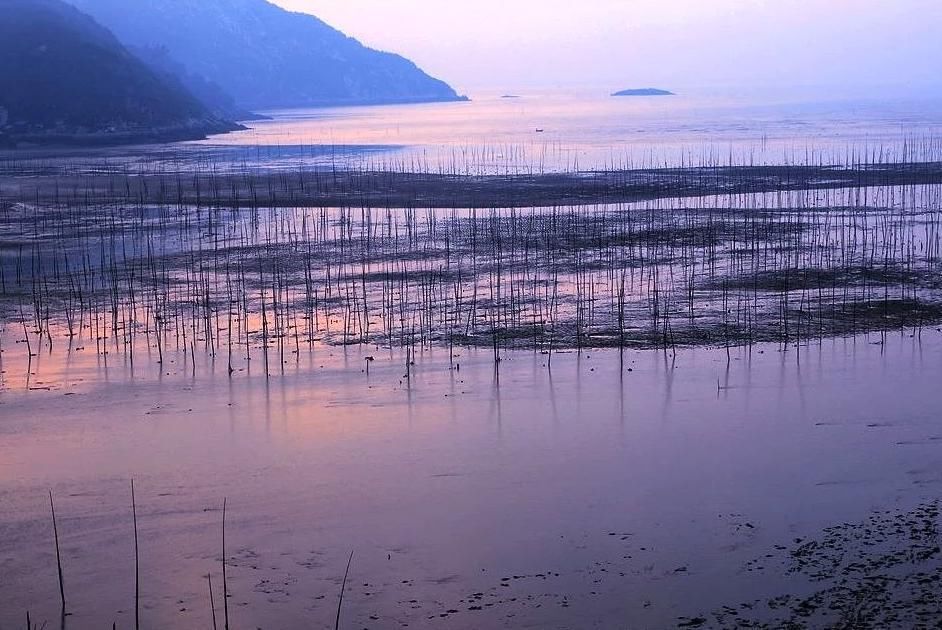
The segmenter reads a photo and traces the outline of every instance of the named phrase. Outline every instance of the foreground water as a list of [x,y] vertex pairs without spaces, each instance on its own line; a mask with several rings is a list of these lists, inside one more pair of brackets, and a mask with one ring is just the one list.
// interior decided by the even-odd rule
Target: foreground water
[[98,355],[82,346],[26,349],[10,327],[3,335],[0,454],[0,627],[19,627],[27,613],[58,626],[58,592],[48,490],[55,494],[70,628],[128,627],[133,623],[134,559],[129,480],[136,479],[144,627],[204,628],[212,626],[207,574],[212,574],[217,612],[221,619],[220,525],[223,498],[228,499],[229,611],[234,628],[333,627],[340,584],[350,551],[355,553],[343,609],[342,627],[662,628],[726,604],[810,590],[807,578],[754,567],[771,550],[839,523],[863,521],[875,510],[910,509],[938,495],[941,335],[933,330],[828,340],[797,349],[768,345],[734,351],[729,364],[724,350],[563,353],[555,355],[550,369],[541,353],[508,352],[496,373],[490,353],[466,352],[451,365],[447,351],[419,353],[408,372],[401,354],[365,347],[302,350],[267,380],[257,367],[228,376],[225,364],[200,355],[166,357],[162,367],[141,358],[132,367],[122,355]]

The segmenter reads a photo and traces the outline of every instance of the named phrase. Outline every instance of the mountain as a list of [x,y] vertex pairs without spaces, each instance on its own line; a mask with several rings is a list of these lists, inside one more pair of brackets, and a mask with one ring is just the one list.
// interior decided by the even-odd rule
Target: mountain
[[158,75],[124,48],[111,33],[88,16],[59,0],[0,0],[0,136],[6,136],[6,142],[64,142],[103,143],[200,138],[208,134],[231,130],[238,127],[212,114],[178,82]]
[[674,96],[674,93],[666,90],[654,88],[643,88],[637,89],[629,89],[620,91],[611,95],[617,97],[640,96]]
[[76,6],[92,15],[111,30],[129,47],[164,47],[176,62],[183,64],[188,71],[216,84],[233,97],[241,107],[252,108],[426,102],[465,100],[445,83],[426,74],[412,62],[398,55],[370,49],[311,15],[286,11],[264,0],[133,0],[69,0]]
[[154,72],[168,80],[179,82],[194,96],[215,115],[224,119],[241,121],[265,119],[265,116],[261,116],[237,105],[234,98],[217,84],[187,70],[185,66],[173,59],[166,47],[128,47],[131,53],[150,67]]

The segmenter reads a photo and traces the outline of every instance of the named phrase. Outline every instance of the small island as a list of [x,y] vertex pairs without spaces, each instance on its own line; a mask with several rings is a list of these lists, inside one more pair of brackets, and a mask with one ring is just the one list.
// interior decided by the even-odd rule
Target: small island
[[642,88],[640,89],[628,89],[617,92],[611,95],[617,97],[638,96],[675,96],[673,92],[661,89],[653,88]]

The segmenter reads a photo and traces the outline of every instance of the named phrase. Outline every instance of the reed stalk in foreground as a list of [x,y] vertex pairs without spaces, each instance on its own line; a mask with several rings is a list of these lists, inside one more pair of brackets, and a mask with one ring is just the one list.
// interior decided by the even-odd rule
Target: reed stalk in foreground
[[223,587],[223,598],[224,626],[225,630],[229,630],[228,599],[227,574],[226,567],[226,546],[225,531],[227,504],[227,499],[224,497],[222,520],[222,565]]
[[139,560],[139,546],[135,496],[134,483],[132,478],[131,483],[132,513],[134,532],[135,575],[135,630],[140,630],[140,583]]
[[49,494],[49,498],[53,524],[56,553],[58,578],[61,606],[61,615],[63,619],[66,615],[66,601],[64,593],[63,573],[62,568],[60,548],[59,541],[57,524],[52,493],[50,489]]
[[351,551],[346,568],[342,583],[340,595],[338,603],[337,613],[335,623],[335,630],[339,630],[340,626],[340,620],[345,587],[347,580],[354,553],[355,552]]
[[212,583],[211,574],[207,574],[209,588],[209,592],[211,608],[213,626],[213,630],[217,630],[216,609],[215,610],[214,596],[212,587]]

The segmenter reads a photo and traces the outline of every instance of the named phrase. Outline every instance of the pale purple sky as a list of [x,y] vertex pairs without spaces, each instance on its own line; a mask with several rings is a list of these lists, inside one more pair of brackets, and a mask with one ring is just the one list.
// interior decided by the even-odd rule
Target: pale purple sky
[[926,91],[940,85],[937,67],[942,51],[942,0],[273,0],[286,8],[312,13],[368,45],[406,55],[428,71],[463,90],[579,86],[608,87],[829,86],[837,90],[889,85]]

